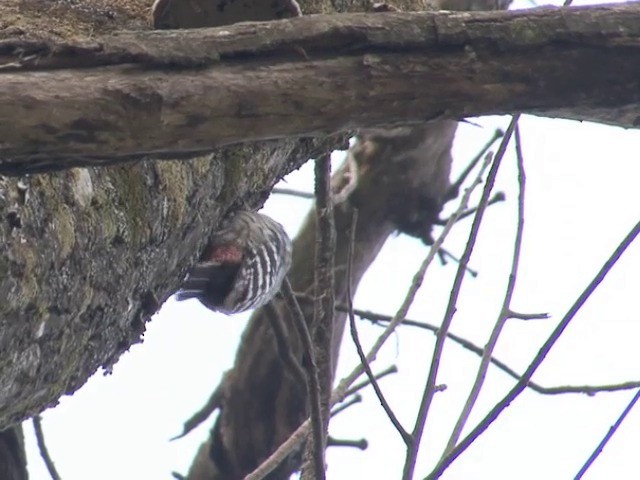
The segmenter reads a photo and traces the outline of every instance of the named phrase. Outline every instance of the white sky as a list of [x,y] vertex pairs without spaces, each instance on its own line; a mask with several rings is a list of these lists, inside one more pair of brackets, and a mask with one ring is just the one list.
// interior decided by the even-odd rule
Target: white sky
[[[206,438],[212,420],[178,442],[167,441],[181,431],[183,422],[204,403],[226,369],[232,366],[236,345],[248,315],[216,316],[195,302],[177,304],[170,300],[148,326],[144,343],[133,347],[116,365],[112,376],[95,375],[81,390],[44,414],[43,422],[49,449],[63,479],[171,479],[171,470],[185,473],[200,443]],[[496,356],[518,371],[523,371],[543,341],[630,228],[640,219],[640,132],[592,124],[524,116],[521,123],[527,173],[527,194],[524,245],[513,308],[522,312],[550,312],[551,320],[509,321],[498,344]],[[542,396],[533,392],[524,392],[467,452],[443,475],[442,479],[572,479],[635,392],[628,392],[585,395]],[[640,242],[632,246],[576,318],[533,378],[544,386],[613,383],[640,379],[640,313]],[[482,346],[486,341],[500,307],[507,278],[515,227],[517,192],[515,158],[511,149],[504,162],[495,188],[507,193],[507,202],[489,207],[470,265],[480,276],[466,279],[451,330]],[[368,451],[334,447],[328,451],[329,479],[374,478],[400,478],[404,456],[403,445],[369,388],[363,401],[332,420],[330,432],[334,437],[369,440]],[[396,363],[401,372],[382,381],[381,386],[406,429],[411,430],[431,357],[434,335],[404,326],[389,342],[373,366],[374,372]],[[424,477],[440,454],[474,378],[479,358],[453,343],[447,343],[437,382],[449,387],[437,395],[430,413],[415,478]],[[390,239],[359,287],[355,306],[383,313],[394,314],[417,267],[428,251],[420,242],[402,235]],[[636,479],[640,470],[640,410],[633,411],[584,479]],[[408,317],[437,324],[442,318],[456,266],[434,263]],[[479,119],[486,129],[463,125],[456,140],[454,169],[459,171],[491,134],[495,125],[507,126],[507,118]],[[303,199],[273,195],[264,211],[283,223],[293,236],[310,204]],[[478,421],[511,387],[514,381],[492,366],[470,423]],[[25,424],[31,479],[48,479],[35,445],[30,424]],[[464,220],[455,229],[444,246],[454,254],[462,254],[471,220]],[[312,191],[312,164],[289,176],[287,187]],[[344,341],[338,378],[351,370],[358,360],[349,336]],[[362,342],[369,345],[381,330],[362,321],[358,323]]]

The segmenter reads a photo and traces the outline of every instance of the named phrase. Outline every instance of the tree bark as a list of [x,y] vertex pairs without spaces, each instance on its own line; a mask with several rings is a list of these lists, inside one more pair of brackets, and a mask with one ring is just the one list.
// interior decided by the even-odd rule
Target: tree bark
[[[252,143],[221,149],[191,162],[153,161],[102,169],[77,168],[54,174],[32,175],[20,178],[0,177],[0,246],[0,353],[0,428],[5,428],[56,403],[63,394],[71,394],[101,367],[107,371],[130,346],[141,341],[146,322],[166,298],[176,290],[189,266],[196,260],[209,234],[225,214],[238,207],[258,208],[278,179],[310,158],[334,149],[340,142],[333,138]],[[77,19],[63,9],[49,12],[49,22],[62,32],[64,21]],[[5,21],[10,18],[9,3],[0,2],[0,17]],[[121,28],[130,24],[125,13]],[[30,11],[35,23],[40,18]],[[25,32],[23,36],[32,37],[36,34]],[[28,2],[17,2],[26,9]],[[53,13],[63,17],[60,23]]]
[[[356,128],[522,111],[544,115],[605,122],[632,128],[640,122],[637,112],[640,99],[640,63],[636,61],[640,38],[640,5],[631,4],[568,9],[546,8],[518,12],[442,13],[396,13],[310,16],[266,23],[244,23],[217,29],[123,33],[87,42],[34,42],[7,39],[0,47],[5,62],[17,62],[15,69],[5,65],[0,77],[1,173],[17,173],[78,165],[94,165],[153,154],[175,158],[210,152],[214,147],[252,140],[298,136],[313,136]],[[28,60],[16,58],[15,49]]]

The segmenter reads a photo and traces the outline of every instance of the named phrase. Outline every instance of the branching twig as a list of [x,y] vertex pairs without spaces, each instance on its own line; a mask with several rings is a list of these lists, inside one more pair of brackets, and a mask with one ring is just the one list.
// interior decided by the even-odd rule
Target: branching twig
[[[528,382],[527,387],[539,394],[551,395],[568,394],[585,394],[591,396],[603,392],[615,392],[624,390],[628,390],[640,387],[640,381],[636,380],[614,384],[594,385],[583,385],[546,387],[532,381]],[[447,338],[451,340],[475,354],[482,356],[484,351],[483,348],[466,339],[451,332],[447,332]],[[381,322],[390,322],[393,317],[383,314],[354,309],[354,313],[361,318],[368,320],[374,323]],[[521,375],[500,360],[492,356],[489,361],[498,368],[516,380],[521,380]],[[401,324],[422,329],[437,333],[440,327],[425,322],[421,322],[409,319],[405,319]],[[348,310],[345,306],[338,304],[336,310],[345,312]],[[363,386],[368,385],[368,381],[361,385]],[[375,377],[379,379],[381,374],[379,374]],[[350,394],[354,387],[347,392]]]
[[[598,393],[623,391],[640,387],[640,380],[635,380],[613,384],[593,385],[573,385],[546,387],[530,380],[527,387],[539,394],[549,395],[572,394],[584,394],[592,396]],[[354,308],[353,311],[355,315],[363,319],[368,320],[376,324],[380,322],[389,323],[394,316]],[[447,331],[447,337],[464,348],[482,357],[484,349],[465,338]],[[437,333],[440,328],[433,324],[405,318],[400,325],[418,328]],[[516,380],[521,380],[521,375],[497,358],[492,356],[490,362],[498,368]],[[545,313],[523,314],[511,312],[510,318],[525,319],[548,319],[549,315]],[[345,392],[345,397],[370,384],[367,379],[365,381],[354,385]],[[396,373],[397,369],[394,365],[376,375],[377,380],[390,373]],[[348,314],[348,305],[337,303],[335,309]],[[309,295],[301,294],[295,294],[299,300],[308,301],[312,300]]]
[[432,356],[430,369],[412,434],[414,441],[413,445],[407,451],[402,479],[410,480],[413,476],[417,455],[430,406],[435,394],[435,388],[438,369],[448,330],[456,310],[456,305],[466,268],[478,234],[479,229],[501,161],[518,118],[517,114],[512,120],[503,138],[492,166],[489,172],[476,215],[472,224],[469,238],[456,273],[445,315],[441,327],[438,332]]
[[36,437],[37,445],[46,467],[52,479],[53,480],[61,480],[61,478],[57,471],[54,463],[47,449],[44,437],[40,415],[35,415],[32,420],[35,433]]
[[[480,184],[484,173],[491,160],[491,156],[487,155],[480,171],[472,183],[463,194],[457,211],[450,219],[430,249],[425,259],[416,273],[411,286],[401,306],[396,314],[368,352],[366,359],[370,364],[387,340],[405,317],[416,294],[422,283],[426,270],[436,256],[436,252],[440,248],[456,221],[458,216],[466,209],[473,190]],[[311,426],[311,421],[307,418],[288,439],[253,472],[247,476],[245,480],[257,480],[262,478],[274,469],[285,458],[296,449],[309,433]],[[331,404],[333,405],[345,398],[345,393],[353,383],[363,372],[362,366],[358,365],[347,376],[342,379],[334,390],[331,399]],[[293,293],[289,286],[289,294],[293,299]]]
[[352,258],[355,241],[355,232],[358,214],[357,209],[354,209],[352,219],[347,261],[347,272],[346,295],[350,328],[350,332],[363,368],[371,384],[380,403],[391,422],[396,429],[407,446],[412,442],[410,435],[403,427],[388,403],[369,366],[359,339],[353,310],[351,292]]
[[625,408],[616,421],[610,428],[607,433],[587,460],[578,473],[575,478],[575,480],[581,479],[602,451],[605,446],[615,433],[633,407],[640,398],[640,391],[639,389]]
[[[387,327],[376,340],[366,357],[367,360],[370,364],[376,357],[381,348],[397,327],[401,324],[414,300],[416,294],[422,284],[427,268],[429,267],[450,231],[457,220],[458,216],[465,210],[472,192],[480,183],[485,170],[492,158],[488,154],[482,168],[472,184],[463,194],[458,209],[450,219],[430,249],[425,259],[414,276],[412,283],[402,304]],[[362,366],[358,365],[351,373],[342,379],[334,391],[332,399],[337,402],[343,397],[344,393],[349,387],[363,372]]]
[[[447,265],[447,257],[454,261],[454,262],[458,264],[460,263],[460,259],[447,250],[441,247],[438,252],[439,257],[442,265]],[[467,266],[466,271],[474,278],[478,276],[478,271],[474,270]]]
[[511,315],[511,302],[515,288],[517,277],[524,227],[525,188],[526,179],[517,118],[514,129],[514,139],[518,171],[518,202],[517,225],[510,272],[501,310],[485,347],[475,380],[468,397],[453,430],[446,447],[443,456],[453,449],[460,437],[483,386],[492,356],[494,350],[504,326]]
[[[496,192],[490,199],[487,204],[487,206],[493,205],[497,203],[505,201],[506,199],[504,192]],[[469,209],[464,212],[458,217],[458,221],[468,217],[474,215],[477,210],[477,206]],[[435,222],[438,225],[444,225],[448,220],[439,219],[439,220]]]
[[500,129],[495,129],[492,137],[491,137],[478,153],[465,168],[449,188],[446,198],[450,200],[457,198],[461,187],[469,175],[482,159],[496,141],[504,136],[504,132]]
[[434,480],[440,477],[450,464],[474,442],[497,418],[526,387],[533,375],[548,353],[577,313],[595,290],[628,247],[640,233],[640,222],[638,222],[621,242],[586,288],[580,295],[540,349],[518,383],[492,409],[472,431],[464,438],[456,446],[437,466],[427,478],[429,480]]

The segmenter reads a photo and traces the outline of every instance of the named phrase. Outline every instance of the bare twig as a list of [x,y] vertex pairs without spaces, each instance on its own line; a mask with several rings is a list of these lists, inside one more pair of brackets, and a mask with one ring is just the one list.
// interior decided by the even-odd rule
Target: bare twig
[[446,198],[450,200],[457,198],[461,187],[475,167],[478,165],[495,142],[504,136],[504,132],[500,129],[495,129],[493,135],[482,148],[453,183],[448,190]]
[[[614,384],[594,385],[577,385],[546,387],[532,381],[528,382],[527,387],[539,394],[551,395],[568,394],[584,394],[592,396],[598,393],[613,392],[634,389],[640,387],[640,381],[636,380]],[[451,340],[475,354],[482,356],[484,351],[483,348],[464,338],[451,332],[447,332],[447,338]],[[393,317],[383,314],[354,309],[354,314],[373,323],[382,322],[389,323]],[[492,356],[489,361],[498,368],[516,380],[521,380],[521,375],[500,360]],[[422,329],[437,333],[440,327],[425,322],[421,322],[409,319],[405,319],[401,324]],[[347,311],[347,307],[339,304],[335,308],[340,311]],[[369,385],[367,380],[362,386]],[[356,387],[352,387],[348,392],[349,393]],[[379,374],[375,377],[379,379],[381,374]]]
[[362,397],[358,393],[344,402],[335,407],[330,413],[330,417],[333,417],[355,404],[362,402]]
[[[487,206],[493,205],[506,200],[506,196],[505,196],[504,192],[496,192],[490,199],[487,204]],[[464,212],[458,217],[458,221],[468,217],[474,215],[477,210],[477,206],[469,209]],[[436,223],[438,225],[444,225],[448,220],[439,219]]]
[[315,195],[313,193],[305,192],[287,188],[278,187],[274,187],[271,192],[277,194],[293,196],[305,199],[314,199]]
[[577,474],[575,480],[580,480],[600,454],[605,446],[615,433],[628,414],[633,408],[640,397],[640,390],[638,390],[615,422],[611,427]]
[[353,310],[350,284],[351,286],[352,258],[355,241],[355,232],[358,214],[357,209],[354,208],[352,216],[350,238],[347,262],[347,280],[346,284],[348,313],[351,335],[363,368],[371,384],[380,403],[391,422],[398,432],[407,446],[413,441],[409,434],[403,427],[388,403],[368,363],[359,339]]
[[[281,291],[288,307],[289,307],[292,319],[300,337],[303,346],[305,358],[303,365],[306,372],[308,392],[308,397],[311,421],[313,426],[312,431],[313,442],[317,447],[322,448],[323,444],[323,438],[324,424],[322,418],[322,413],[320,403],[320,390],[318,377],[318,373],[312,339],[303,313],[295,297],[288,278],[285,278]],[[322,460],[322,472],[324,472],[324,460]],[[278,465],[276,463],[273,468]]]
[[443,456],[447,454],[457,443],[480,393],[488,370],[492,355],[504,326],[511,315],[511,302],[515,288],[517,277],[524,227],[525,190],[526,180],[518,123],[516,118],[514,129],[514,139],[518,170],[518,204],[517,225],[510,272],[501,310],[485,347],[475,380],[468,397],[453,430],[444,452]]
[[[530,380],[527,387],[539,394],[549,395],[570,394],[584,394],[592,396],[598,393],[614,392],[633,389],[640,387],[640,380],[636,380],[619,383],[596,385],[573,385],[546,387]],[[379,321],[388,324],[394,316],[354,308],[353,311],[356,316],[379,325]],[[484,349],[465,338],[447,331],[447,338],[475,354],[482,356]],[[437,333],[440,327],[430,323],[404,318],[401,326],[408,326],[422,329]],[[492,356],[490,362],[498,368],[516,380],[521,380],[521,375],[497,358]],[[546,319],[550,318],[547,313],[527,314],[518,314],[511,311],[510,318],[525,319]],[[369,379],[355,385],[345,392],[345,397],[370,384]],[[397,369],[394,365],[376,375],[377,380],[390,373],[396,373]],[[335,309],[348,314],[348,305],[337,303]],[[298,299],[304,301],[312,301],[311,296],[303,294],[295,294]]]
[[286,441],[251,473],[245,476],[244,480],[262,480],[281,463],[287,458],[287,456],[297,449],[302,442],[307,438],[311,427],[311,420],[307,419],[296,429]]
[[456,446],[436,467],[426,479],[434,480],[440,477],[453,461],[471,445],[498,417],[526,387],[531,378],[548,353],[577,313],[602,281],[628,247],[640,233],[640,222],[638,222],[624,238],[583,292],[580,295],[540,349],[518,383],[492,409],[472,431],[464,438]]
[[550,317],[548,313],[524,313],[514,312],[513,310],[509,310],[508,314],[509,318],[523,320],[532,320],[549,319]]
[[[367,379],[362,382],[355,384],[345,391],[345,396],[351,395],[371,384],[370,381],[371,380]],[[391,366],[384,370],[374,375],[375,380],[379,380],[386,376],[390,374],[396,373],[399,371],[395,365],[391,365]],[[343,310],[348,313],[348,309]],[[391,317],[388,318],[391,319]]]
[[435,385],[441,357],[448,331],[455,313],[457,301],[467,265],[475,244],[479,229],[496,176],[508,143],[519,116],[515,115],[506,131],[488,175],[479,205],[471,227],[468,241],[458,266],[444,318],[441,327],[438,332],[431,360],[430,368],[412,435],[414,439],[413,445],[407,449],[403,474],[403,480],[411,480],[414,471],[417,455],[430,406],[435,394]]
[[61,480],[61,478],[57,471],[54,463],[50,455],[46,446],[40,415],[35,415],[32,419],[37,443],[41,456],[50,475],[53,480]]
[[[481,170],[470,187],[463,193],[458,209],[450,219],[430,249],[425,259],[414,276],[412,283],[400,307],[389,324],[374,343],[366,357],[369,364],[373,361],[384,344],[394,331],[402,322],[406,315],[423,281],[427,269],[432,262],[450,231],[457,220],[458,216],[465,210],[472,192],[480,183],[485,170],[491,159],[491,155],[486,155],[485,161]],[[344,393],[349,387],[363,372],[362,365],[357,365],[351,373],[342,379],[334,391],[332,398],[337,401],[343,397]]]
[[[372,346],[366,357],[367,361],[371,363],[387,340],[405,317],[421,284],[427,269],[435,257],[437,251],[441,246],[454,225],[458,216],[466,209],[473,190],[481,183],[482,177],[491,160],[492,155],[488,154],[480,171],[472,183],[463,194],[457,211],[450,219],[430,249],[425,259],[416,273],[411,286],[399,310]],[[253,472],[247,476],[245,480],[257,480],[262,478],[274,469],[285,458],[296,449],[309,433],[311,426],[311,420],[307,419],[292,434],[288,439]],[[347,376],[342,379],[334,390],[331,399],[331,404],[334,405],[345,398],[345,393],[353,383],[363,372],[362,365],[358,364]],[[292,298],[293,294],[289,284],[289,293]]]
[[[460,259],[444,248],[439,248],[438,254],[442,264],[445,265],[447,264],[447,257],[454,261],[454,262],[458,264],[460,263]],[[478,276],[478,271],[474,270],[467,266],[466,271],[474,278]]]
[[327,442],[327,446],[348,447],[357,448],[361,450],[366,450],[368,447],[368,443],[366,439],[354,440],[341,439],[337,439],[332,437],[328,437]]

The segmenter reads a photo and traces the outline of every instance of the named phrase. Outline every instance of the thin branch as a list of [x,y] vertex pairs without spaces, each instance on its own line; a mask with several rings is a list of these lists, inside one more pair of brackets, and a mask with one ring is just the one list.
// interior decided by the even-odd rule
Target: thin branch
[[[303,363],[306,373],[310,414],[313,426],[312,430],[313,444],[321,449],[323,445],[323,438],[324,424],[322,418],[322,413],[320,403],[320,388],[313,344],[309,330],[302,311],[296,299],[288,278],[285,278],[281,291],[288,307],[289,307],[292,319],[300,337],[303,346],[305,359]],[[322,467],[321,472],[324,472],[324,461],[322,461]]]
[[[442,265],[447,265],[447,257],[454,261],[454,262],[458,264],[460,263],[460,259],[444,248],[440,248],[438,252],[439,257]],[[478,276],[478,271],[474,270],[467,266],[466,271],[474,278]]]
[[[368,352],[366,359],[370,363],[375,359],[377,354],[390,336],[405,317],[421,284],[427,269],[435,257],[437,251],[441,246],[457,220],[457,216],[466,209],[471,195],[476,187],[480,184],[485,171],[491,160],[491,156],[487,155],[480,171],[472,183],[463,194],[457,211],[450,219],[430,249],[425,259],[416,273],[411,286],[401,306],[396,314]],[[279,463],[297,448],[309,433],[311,426],[311,420],[307,418],[288,439],[253,472],[247,476],[245,480],[259,480],[276,468]],[[363,372],[362,365],[358,364],[347,376],[342,379],[334,390],[331,399],[331,404],[334,405],[345,398],[345,393],[353,383]],[[289,285],[289,295],[293,298],[293,293]]]
[[353,309],[351,292],[352,258],[355,241],[355,231],[357,222],[358,212],[354,207],[353,211],[347,262],[347,270],[346,295],[351,336],[362,365],[380,403],[389,419],[400,435],[407,447],[412,441],[410,435],[403,427],[388,403],[375,377],[365,356],[358,334]]
[[293,196],[305,199],[314,199],[315,195],[313,193],[305,192],[287,188],[277,187],[272,188],[272,193],[277,194]]
[[366,450],[368,447],[368,443],[366,439],[354,440],[338,439],[329,436],[327,440],[327,447],[349,447],[356,448],[360,450]]
[[[615,392],[633,389],[640,387],[640,381],[630,381],[615,384],[595,385],[574,385],[550,387],[537,386],[537,385],[530,381],[529,385],[536,391],[540,393],[549,395],[570,394],[585,394],[589,396],[593,396],[598,393],[609,392]],[[538,388],[533,388],[534,384]]]
[[330,417],[333,417],[337,415],[353,405],[357,404],[362,402],[362,396],[359,394],[357,394],[352,397],[346,401],[340,404],[333,409],[330,414]]
[[[527,387],[539,394],[551,395],[566,394],[585,394],[591,396],[603,392],[614,392],[632,389],[640,387],[640,380],[636,380],[613,384],[546,387],[532,381],[528,382]],[[353,308],[354,314],[359,317],[381,326],[379,322],[389,323],[394,316]],[[465,338],[447,331],[447,338],[473,353],[482,356],[484,349]],[[437,333],[440,327],[430,323],[404,318],[401,326],[408,326],[426,330]],[[516,380],[521,380],[521,375],[497,358],[491,357],[491,363]],[[510,318],[525,319],[547,319],[551,317],[546,313],[524,314],[515,314],[511,312]],[[345,391],[345,397],[371,383],[367,380]],[[392,366],[376,375],[378,380],[384,375],[397,372],[396,366]],[[346,313],[350,312],[348,306],[337,302],[335,310]],[[313,301],[312,297],[308,295],[299,293],[295,295],[301,301]]]
[[304,442],[312,428],[310,419],[307,419],[297,428],[285,442],[252,472],[245,476],[244,480],[262,480],[288,457],[291,453],[297,449],[302,442]]
[[[546,387],[532,381],[527,384],[528,388],[537,393],[547,395],[572,394],[585,394],[589,396],[593,396],[598,393],[605,392],[614,392],[633,389],[640,387],[640,380],[636,380],[614,384],[571,386],[564,386]],[[447,338],[453,341],[462,347],[477,355],[482,356],[484,351],[483,348],[466,339],[451,332],[447,332]],[[378,321],[388,323],[394,318],[388,315],[356,309],[354,309],[354,314],[363,319],[368,320],[375,324],[379,325]],[[519,380],[522,378],[520,374],[500,360],[492,356],[490,362],[502,371],[514,379]],[[409,319],[405,319],[402,323],[403,326],[409,326],[437,333],[440,328],[432,324]],[[348,310],[345,306],[338,304],[336,310],[345,312]],[[361,384],[363,386],[368,385],[368,381]],[[379,379],[381,374],[376,377]]]
[[[482,168],[472,184],[463,194],[458,208],[429,250],[427,255],[418,270],[414,276],[412,283],[400,307],[389,324],[374,343],[366,357],[367,361],[370,363],[374,360],[382,347],[395,330],[402,322],[406,315],[423,281],[426,271],[436,256],[437,252],[456,222],[459,215],[465,210],[472,192],[480,183],[483,175],[491,159],[491,155],[487,155]],[[344,393],[355,380],[363,373],[363,369],[362,365],[357,365],[350,374],[343,378],[335,389],[332,397],[333,401],[338,401],[343,397]]]
[[431,403],[435,394],[436,379],[447,333],[449,329],[456,310],[456,305],[467,265],[475,244],[482,219],[503,157],[519,116],[515,115],[506,131],[488,175],[476,215],[472,224],[468,241],[457,269],[445,315],[441,327],[438,332],[431,360],[430,368],[412,435],[414,439],[414,443],[407,451],[404,468],[403,479],[410,480],[413,476],[417,456],[424,428]]
[[[349,396],[370,385],[371,381],[367,379],[362,382],[355,384],[345,391],[345,396]],[[384,370],[374,375],[374,377],[377,381],[381,379],[388,375],[393,374],[398,372],[396,365],[392,365]],[[343,310],[337,308],[337,310],[343,311],[348,314],[348,307]],[[388,318],[391,319],[391,317]]]
[[[506,196],[505,196],[504,192],[496,192],[490,199],[487,204],[487,206],[493,205],[502,202],[506,200]],[[469,209],[462,213],[458,219],[459,220],[466,218],[475,214],[477,210],[477,206],[473,208]],[[445,224],[448,219],[446,220],[439,220],[435,223],[441,225]]]
[[504,136],[504,131],[501,129],[495,129],[492,136],[468,164],[458,177],[452,184],[447,192],[446,199],[451,200],[457,198],[461,187],[475,167],[478,165],[495,142]]
[[618,418],[614,424],[608,431],[596,448],[579,471],[574,480],[580,480],[600,454],[608,442],[616,432],[628,414],[633,408],[640,397],[640,390],[638,390]]
[[621,242],[586,288],[580,295],[540,349],[518,383],[492,409],[472,431],[464,438],[456,446],[437,466],[427,478],[429,480],[434,480],[440,477],[456,458],[466,450],[498,417],[526,387],[535,372],[551,349],[580,309],[603,280],[629,246],[640,233],[640,221],[630,231]]
[[525,190],[526,178],[518,124],[518,119],[514,119],[514,139],[518,171],[518,202],[517,225],[514,243],[510,272],[501,310],[485,347],[475,380],[468,397],[453,430],[444,452],[443,456],[450,452],[457,443],[480,393],[483,386],[493,353],[504,326],[511,315],[511,303],[516,284],[524,227]]
[[512,309],[507,312],[509,318],[523,320],[532,320],[549,319],[550,315],[547,313],[524,313],[514,312]]
[[50,475],[53,480],[62,480],[56,469],[54,462],[50,455],[46,446],[40,415],[35,415],[32,419],[37,443],[41,456]]

